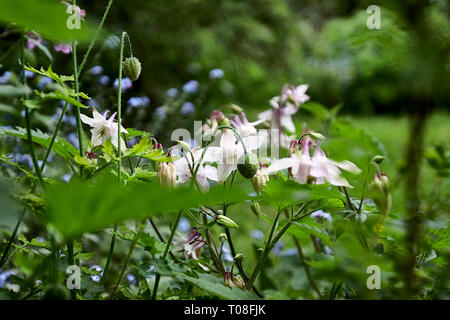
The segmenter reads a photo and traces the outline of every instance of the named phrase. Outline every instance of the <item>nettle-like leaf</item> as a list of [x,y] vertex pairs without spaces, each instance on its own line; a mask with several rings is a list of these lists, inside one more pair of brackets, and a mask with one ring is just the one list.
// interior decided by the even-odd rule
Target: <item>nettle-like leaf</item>
[[173,160],[172,157],[167,157],[169,156],[164,155],[164,151],[161,149],[153,150],[153,145],[149,137],[143,137],[139,142],[130,149],[123,152],[122,156],[123,158],[136,157],[146,158],[147,159],[160,162],[170,162]]
[[189,276],[184,276],[185,280],[202,289],[214,294],[220,298],[230,300],[260,300],[258,297],[249,291],[244,291],[240,289],[236,288],[231,289],[225,286],[223,278],[219,278],[213,275],[209,274],[199,274],[197,278]]
[[[80,108],[89,108],[89,107],[83,104],[74,98],[75,94],[70,93],[66,94],[58,90],[53,91],[48,93],[44,93],[36,90],[33,92],[43,100],[62,100],[68,102],[68,103]],[[87,98],[84,99],[90,99],[90,98],[86,96]],[[84,94],[82,97],[84,98]]]
[[247,194],[237,186],[231,190],[224,190],[222,186],[214,186],[208,193],[200,194],[195,188],[178,188],[171,190],[163,189],[157,183],[135,184],[131,187],[121,187],[118,183],[117,179],[112,176],[106,175],[89,185],[77,179],[73,179],[67,184],[56,184],[47,187],[45,198],[48,208],[43,218],[51,227],[64,237],[75,237],[87,232],[92,232],[129,219],[142,219],[146,217],[163,213],[172,213],[180,210],[201,205],[212,205],[223,202],[242,201],[248,198]]
[[46,71],[42,66],[39,70],[31,66],[24,65],[23,67],[27,70],[40,75],[46,77],[50,78],[57,82],[57,83],[63,87],[65,87],[65,82],[68,81],[74,81],[74,79],[73,75],[71,76],[60,76],[53,71],[51,66],[50,65]]
[[[74,155],[78,154],[78,150],[70,143],[66,140],[62,138],[57,137],[52,147],[52,150],[65,159],[70,160]],[[32,141],[38,144],[47,148],[49,147],[51,140],[51,136],[44,133],[38,129],[32,131]],[[25,128],[16,127],[16,129],[4,128],[0,128],[0,135],[11,136],[19,137],[19,138],[27,140],[28,136]]]

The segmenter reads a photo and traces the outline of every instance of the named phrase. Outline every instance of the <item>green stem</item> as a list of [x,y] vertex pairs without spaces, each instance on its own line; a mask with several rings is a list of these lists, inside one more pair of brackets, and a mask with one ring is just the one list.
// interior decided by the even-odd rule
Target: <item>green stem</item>
[[42,173],[45,167],[49,156],[52,150],[53,145],[55,141],[60,128],[62,124],[63,118],[65,114],[68,104],[68,102],[66,101],[62,110],[61,114],[59,118],[54,132],[51,139],[50,143],[48,147],[42,163],[40,169]]
[[80,75],[87,61],[87,59],[96,41],[105,21],[114,0],[110,0],[106,8],[100,23],[97,28],[95,32],[87,50],[83,58],[79,68],[78,74]]
[[119,286],[124,274],[126,270],[133,251],[137,243],[139,235],[140,235],[143,230],[145,226],[145,219],[141,222],[138,230],[134,236],[131,243],[128,253],[118,278],[115,286],[110,297],[111,300],[114,296]]
[[306,274],[309,282],[318,295],[321,300],[323,297],[318,287],[314,281],[312,277],[311,271],[310,271],[308,263],[307,263],[301,246],[298,240],[295,236],[292,236],[293,240],[296,246],[302,263],[305,269]]
[[[74,265],[74,243],[72,239],[71,239],[67,241],[68,260],[69,265]],[[70,290],[71,298],[72,300],[76,300],[76,293],[75,289],[71,289],[73,290]]]
[[117,113],[118,125],[118,140],[117,144],[118,154],[118,162],[117,166],[118,174],[119,186],[121,183],[121,86],[122,78],[123,60],[123,56],[124,42],[126,34],[126,32],[122,32],[121,40],[120,45],[120,61],[119,66],[118,89],[118,109]]
[[16,225],[4,251],[0,260],[0,269],[2,268],[8,257],[8,254],[13,242],[14,242],[15,238],[17,234],[22,221],[23,221],[25,215],[26,209],[24,208],[20,217],[16,224]]
[[110,266],[114,249],[115,245],[116,238],[116,234],[118,226],[119,225],[115,224],[113,230],[113,234],[111,240],[107,257],[107,260],[105,264],[103,274],[101,278],[100,284],[103,285],[105,282],[105,280],[109,271]]
[[[162,260],[166,260],[167,256],[170,251],[170,248],[177,228],[182,215],[182,210],[180,210],[177,215],[176,220],[172,228],[171,233],[167,242],[165,250],[161,259]],[[152,295],[152,300],[156,300],[158,288],[161,275],[159,273],[156,275],[154,287]]]

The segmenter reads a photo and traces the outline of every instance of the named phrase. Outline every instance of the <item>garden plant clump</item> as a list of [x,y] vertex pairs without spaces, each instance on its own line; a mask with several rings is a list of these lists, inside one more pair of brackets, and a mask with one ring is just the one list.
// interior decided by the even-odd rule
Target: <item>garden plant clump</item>
[[[386,173],[390,160],[382,143],[339,114],[340,105],[329,109],[311,100],[309,84],[285,84],[263,111],[258,113],[227,100],[213,107],[206,119],[200,118],[192,99],[207,96],[225,75],[221,69],[211,69],[208,85],[192,79],[179,89],[172,88],[145,127],[135,127],[129,119],[151,103],[147,96],[128,97],[127,92],[148,70],[139,57],[147,52],[133,52],[133,40],[125,31],[103,39],[100,35],[113,1],[109,1],[102,20],[88,39],[88,48],[80,61],[79,44],[73,34],[70,42],[53,41],[64,35],[12,25],[9,30],[17,35],[14,64],[0,78],[0,112],[5,115],[0,121],[0,222],[2,234],[0,246],[0,299],[153,299],[438,299],[448,299],[448,261],[449,257],[448,198],[435,189],[446,185],[450,166],[449,150],[445,145],[427,146],[425,156],[435,181],[431,191],[416,208],[419,216],[406,216],[415,202],[408,201],[406,206],[393,205],[410,198],[400,192],[399,175]],[[118,57],[114,83],[103,71],[101,52],[94,54],[96,45]],[[189,128],[177,128],[168,118],[193,117]],[[53,54],[66,62],[68,75],[52,66]],[[90,14],[74,4],[74,12],[81,20]],[[90,96],[105,92],[104,105]],[[46,59],[36,59],[37,52]]]

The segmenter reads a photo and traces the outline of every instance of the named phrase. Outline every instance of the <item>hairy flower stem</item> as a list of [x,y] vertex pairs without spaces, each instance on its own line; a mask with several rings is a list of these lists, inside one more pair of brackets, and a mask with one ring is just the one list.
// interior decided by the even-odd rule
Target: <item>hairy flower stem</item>
[[[78,74],[77,69],[77,60],[76,47],[77,47],[75,38],[72,41],[72,50],[73,62],[74,84],[74,90],[77,95],[79,91]],[[81,157],[83,156],[84,152],[83,150],[82,127],[80,115],[80,108],[77,106],[75,107],[76,111],[76,119],[77,131],[79,147],[79,153]],[[81,164],[80,167],[80,176],[83,177],[84,175],[84,168]],[[77,96],[76,97],[77,101],[79,101],[79,97]],[[74,4],[76,1],[74,0]]]
[[[222,273],[226,272],[225,271],[223,264],[217,254],[212,245],[213,244],[213,240],[210,232],[208,228],[206,228],[205,231],[206,237],[209,245],[208,246],[209,251],[212,258],[217,269]],[[203,222],[206,226],[208,223],[206,214],[204,212],[203,217]]]
[[87,61],[87,59],[96,41],[105,21],[111,7],[113,3],[113,0],[110,0],[108,3],[100,23],[97,27],[97,28],[90,43],[88,48],[84,56],[80,65],[78,74],[80,75]]
[[309,282],[312,287],[316,292],[318,295],[320,299],[324,299],[317,285],[314,281],[311,274],[308,263],[307,263],[301,246],[298,240],[295,236],[292,236],[293,240],[296,246],[302,263],[305,269],[306,274]]
[[[170,248],[176,231],[180,220],[182,215],[182,210],[180,210],[177,215],[175,222],[173,226],[168,240],[162,257],[161,258],[163,261],[167,259],[167,256],[170,251]],[[155,278],[155,282],[152,294],[152,300],[156,300],[158,288],[161,276],[158,272]]]
[[118,161],[117,167],[118,175],[119,185],[121,185],[121,130],[121,95],[122,91],[121,89],[122,79],[123,61],[124,39],[125,41],[126,32],[122,32],[120,46],[120,61],[119,66],[118,89],[118,109],[117,113],[118,125],[118,143],[117,147]]
[[135,234],[133,238],[126,258],[123,264],[123,266],[120,273],[115,286],[111,294],[110,299],[113,299],[122,279],[124,274],[126,270],[133,251],[136,245],[140,235],[144,229],[145,227],[145,218],[140,224],[138,231]]

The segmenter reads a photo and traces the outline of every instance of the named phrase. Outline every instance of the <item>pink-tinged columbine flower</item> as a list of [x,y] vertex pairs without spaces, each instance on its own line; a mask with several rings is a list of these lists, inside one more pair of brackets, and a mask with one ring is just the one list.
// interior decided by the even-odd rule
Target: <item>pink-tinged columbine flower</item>
[[[192,152],[194,159],[194,163],[192,163],[192,159],[190,154],[186,154],[181,158],[175,161],[176,171],[178,178],[177,183],[181,184],[191,180],[192,178],[192,174],[191,170],[194,171],[200,159],[203,149],[193,149]],[[196,176],[196,181],[201,191],[205,192],[209,190],[209,184],[208,180],[214,181],[218,181],[217,174],[217,169],[210,165],[204,165],[201,163],[198,169]]]
[[311,179],[314,184],[324,184],[326,181],[335,186],[340,186],[351,187],[346,179],[342,177],[340,169],[356,174],[360,174],[361,170],[356,165],[351,162],[346,160],[341,162],[337,162],[327,158],[324,152],[318,146],[315,148],[313,158],[310,157],[310,153],[311,139],[306,139],[301,142],[301,151],[295,153],[290,157],[276,160],[264,171],[268,174],[273,174],[281,170],[291,168],[291,172],[294,180],[302,184],[307,183]]
[[[205,153],[204,160],[207,162],[217,162],[217,177],[219,183],[223,183],[227,178],[231,172],[237,169],[238,160],[244,153],[244,149],[242,143],[238,142],[233,132],[228,129],[223,130],[220,142],[219,147],[209,147]],[[260,136],[249,136],[242,138],[242,140],[248,152],[259,149],[264,142],[264,139]]]
[[[177,236],[181,239],[174,242],[174,247],[175,245],[176,250],[183,253],[186,259],[198,260],[201,253],[202,248],[206,243],[201,234],[194,226],[189,232],[186,238],[184,238],[180,235]],[[198,263],[200,267],[206,271],[210,270],[207,267],[202,265],[203,264]]]
[[[91,132],[92,135],[91,140],[92,147],[98,146],[102,144],[110,137],[113,145],[118,149],[118,125],[114,120],[116,113],[116,111],[109,119],[105,119],[109,111],[108,109],[102,116],[94,107],[93,112],[93,118],[90,118],[85,115],[81,114],[80,117],[82,121],[92,127]],[[126,146],[121,136],[120,140],[121,150],[125,150]],[[121,126],[121,133],[128,133],[126,129]]]
[[27,49],[32,50],[35,48],[36,44],[37,43],[41,44],[42,43],[42,39],[38,36],[32,33],[27,33],[27,37],[26,44]]
[[72,45],[70,44],[59,43],[55,43],[54,46],[54,50],[58,52],[62,52],[64,54],[68,54],[72,53]]
[[341,176],[341,172],[340,169],[350,172],[354,174],[359,174],[361,171],[356,165],[351,162],[346,160],[341,162],[338,162],[328,159],[325,154],[321,149],[319,145],[314,149],[314,154],[312,158],[313,165],[310,171],[310,175],[315,178],[315,183],[320,184],[324,183],[326,181],[335,186],[352,187],[345,178]]
[[307,84],[303,84],[303,85],[296,86],[290,85],[286,85],[283,87],[281,96],[279,97],[281,101],[283,104],[292,105],[297,108],[302,104],[309,100],[311,98],[307,95],[306,94],[306,90],[308,89],[308,85]]
[[301,147],[301,151],[297,151],[292,154],[290,158],[283,158],[275,161],[264,171],[268,174],[274,174],[279,171],[286,169],[291,168],[291,173],[294,180],[302,184],[307,183],[313,163],[311,158],[309,149],[311,145],[311,139],[306,139],[300,142]]
[[244,137],[253,135],[253,136],[257,134],[257,131],[255,127],[256,126],[266,120],[262,119],[253,122],[249,122],[244,112],[241,112],[242,121],[239,117],[239,116],[235,115],[234,120],[230,121],[232,125],[237,131],[241,137]]

